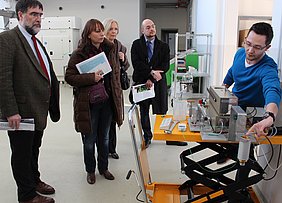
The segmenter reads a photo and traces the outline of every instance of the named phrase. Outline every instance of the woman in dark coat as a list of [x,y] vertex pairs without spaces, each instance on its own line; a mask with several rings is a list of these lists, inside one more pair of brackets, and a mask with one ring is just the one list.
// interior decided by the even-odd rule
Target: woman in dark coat
[[[120,41],[116,39],[117,35],[119,32],[119,26],[117,21],[113,19],[109,18],[108,18],[103,21],[103,24],[105,28],[105,36],[109,41],[113,43],[116,51],[116,63],[120,66],[118,67],[124,71],[126,71],[129,67],[130,65],[127,58],[126,53],[126,47],[122,45]],[[119,156],[116,151],[117,138],[116,131],[116,123],[114,120],[111,124],[109,135],[109,153],[111,157],[115,159],[119,159]]]
[[[74,87],[74,116],[75,128],[77,132],[81,132],[84,151],[84,161],[87,174],[87,182],[90,184],[94,184],[96,180],[95,175],[96,161],[94,152],[96,143],[98,154],[97,158],[98,162],[98,172],[106,178],[113,181],[114,177],[108,170],[108,156],[109,130],[112,119],[116,121],[119,127],[121,126],[123,121],[122,116],[122,90],[120,84],[120,71],[115,58],[116,54],[113,44],[104,38],[104,27],[102,23],[95,19],[91,19],[86,24],[82,33],[82,39],[80,40],[79,47],[72,54],[66,71],[65,80]],[[112,71],[103,77],[99,75],[99,71],[94,73],[88,73],[80,74],[75,65],[102,52],[105,52],[112,69]],[[98,104],[93,104],[89,102],[89,88],[99,82],[102,82],[110,98]]]

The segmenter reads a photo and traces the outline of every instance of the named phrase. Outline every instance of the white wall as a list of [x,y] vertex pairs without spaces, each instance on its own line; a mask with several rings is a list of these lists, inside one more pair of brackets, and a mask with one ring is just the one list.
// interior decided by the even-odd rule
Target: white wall
[[[253,1],[239,0],[239,16],[272,16],[273,4],[273,0],[257,0],[255,4],[254,5]],[[241,20],[239,23],[239,29],[241,30],[245,29],[249,29],[251,26],[253,24],[260,21],[266,22],[271,24],[271,21],[262,19],[259,19],[255,20]]]
[[[274,36],[273,40],[271,44],[272,46],[269,53],[278,64],[278,67],[281,71],[282,49],[282,44],[281,40],[282,30],[282,12],[281,14],[282,6],[282,0],[273,0],[273,7],[272,24],[274,32]],[[262,181],[257,184],[259,189],[262,194],[264,198],[265,202],[280,203],[282,198],[281,188],[282,186],[282,169],[280,168],[277,173],[276,177],[272,180],[268,181]],[[273,160],[270,165],[275,169],[278,158],[279,149],[279,145],[274,145],[274,153]],[[265,161],[264,157],[259,157],[259,163],[263,166],[265,166]],[[269,145],[264,145],[263,148],[266,153],[271,150]],[[271,177],[274,172],[268,168],[266,171],[268,173],[267,177]],[[268,160],[270,157],[270,153],[267,154]],[[280,164],[282,161],[282,157],[280,157]],[[261,149],[259,153],[262,153]]]
[[224,77],[228,69],[232,65],[233,57],[236,51],[237,32],[238,0],[227,1],[229,0],[197,0],[196,10],[196,18],[195,33],[212,33],[211,62],[211,77],[210,84],[215,85],[221,85]]
[[0,0],[0,9],[4,9],[5,7],[5,1],[4,0]]
[[[153,20],[156,25],[157,30],[157,36],[160,40],[161,38],[161,29],[177,29],[179,34],[185,34],[187,31],[188,19],[187,12],[187,8],[156,8],[158,9],[152,8],[147,8],[146,11],[146,18],[149,18]],[[185,38],[180,38],[179,41],[179,49],[184,51],[185,47]]]
[[[61,1],[53,0],[41,0],[44,10],[44,16],[76,16],[82,18],[82,26],[84,27],[85,24],[89,19],[94,18],[98,19],[101,21],[106,18],[113,18],[117,20],[119,24],[120,31],[117,37],[127,48],[127,55],[131,64],[130,54],[130,50],[132,42],[137,38],[139,38],[140,22],[140,9],[139,0],[117,0],[119,1],[106,0],[100,1],[102,0],[59,0]],[[131,74],[132,68],[131,66],[128,73]],[[59,11],[59,7],[62,7],[63,9]],[[104,5],[104,9],[101,8],[101,5]]]
[[273,0],[274,2],[273,13],[272,26],[273,24],[274,37],[271,44],[271,48],[269,53],[274,59],[278,64],[279,69],[281,70],[282,52],[282,43],[281,39],[282,31],[282,15],[281,11],[282,7],[282,1],[280,0]]
[[241,16],[272,16],[273,6],[273,0],[239,0],[239,13],[237,13]]

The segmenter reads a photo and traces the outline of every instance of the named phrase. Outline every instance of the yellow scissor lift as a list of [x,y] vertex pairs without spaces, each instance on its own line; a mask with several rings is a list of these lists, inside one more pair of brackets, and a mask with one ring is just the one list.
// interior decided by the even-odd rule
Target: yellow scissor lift
[[139,179],[142,191],[143,197],[145,203],[151,202],[156,203],[180,203],[180,195],[182,195],[178,189],[181,184],[159,183],[152,182],[150,174],[149,164],[148,160],[147,155],[144,139],[142,135],[141,123],[140,122],[139,111],[136,104],[133,104],[128,113],[129,128],[131,133],[134,151],[137,164],[138,172]]
[[[133,147],[135,155],[137,166],[137,170],[143,197],[144,202],[147,203],[151,202],[154,203],[181,203],[180,195],[185,195],[189,198],[187,202],[199,203],[204,202],[214,202],[213,199],[215,199],[219,196],[223,195],[223,190],[213,191],[212,189],[201,184],[194,185],[191,189],[187,190],[179,190],[179,187],[183,184],[160,183],[152,182],[150,174],[149,164],[145,144],[144,139],[142,133],[139,111],[137,105],[133,104],[128,112],[128,119],[130,131],[132,138]],[[250,193],[255,203],[259,203],[260,202],[250,186]],[[201,198],[193,201],[189,201],[191,193],[194,195],[200,195]]]

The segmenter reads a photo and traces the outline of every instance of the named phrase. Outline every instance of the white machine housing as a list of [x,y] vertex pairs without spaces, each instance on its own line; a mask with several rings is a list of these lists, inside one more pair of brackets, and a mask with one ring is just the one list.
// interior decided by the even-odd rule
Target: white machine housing
[[[69,60],[70,54],[77,48],[79,39],[80,39],[81,19],[74,16],[68,17],[46,17],[42,18],[41,30],[36,36],[43,44],[46,48],[54,66],[54,70],[57,76],[60,81],[64,81],[64,76],[66,67]],[[10,29],[18,25],[18,21],[15,17],[14,19],[10,19],[10,26],[9,24]]]

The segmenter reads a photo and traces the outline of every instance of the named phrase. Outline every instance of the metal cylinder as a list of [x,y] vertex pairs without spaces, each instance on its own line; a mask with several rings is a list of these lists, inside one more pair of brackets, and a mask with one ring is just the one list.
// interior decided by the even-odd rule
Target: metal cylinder
[[238,154],[237,157],[239,161],[241,166],[244,166],[247,161],[248,161],[249,157],[251,141],[249,137],[245,136],[241,136],[239,144]]

